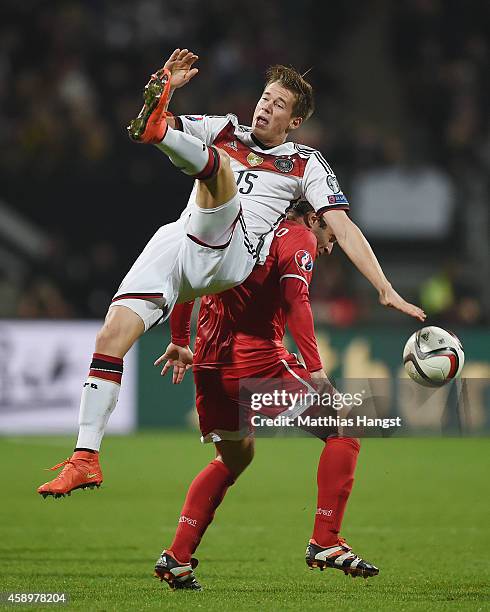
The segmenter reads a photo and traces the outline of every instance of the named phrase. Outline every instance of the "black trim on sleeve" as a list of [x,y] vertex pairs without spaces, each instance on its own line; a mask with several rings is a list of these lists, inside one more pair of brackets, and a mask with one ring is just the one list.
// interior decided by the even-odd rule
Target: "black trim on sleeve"
[[179,131],[183,131],[183,124],[182,119],[178,116],[174,116],[175,124],[175,129]]
[[349,210],[349,205],[343,204],[333,204],[326,206],[322,207],[316,211],[316,215],[321,215],[331,210],[345,210],[347,213]]

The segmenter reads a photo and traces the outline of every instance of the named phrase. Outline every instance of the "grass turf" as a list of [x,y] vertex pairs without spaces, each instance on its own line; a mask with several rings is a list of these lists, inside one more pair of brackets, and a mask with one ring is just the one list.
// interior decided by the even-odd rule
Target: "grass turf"
[[72,600],[63,609],[108,610],[258,610],[482,610],[490,608],[490,546],[488,473],[490,465],[490,439],[371,439],[363,442],[354,488],[344,522],[343,534],[356,552],[381,568],[379,577],[353,580],[334,570],[309,571],[302,557],[310,534],[315,503],[315,472],[321,444],[313,439],[259,439],[255,462],[230,491],[199,548],[197,574],[205,589],[202,593],[174,592],[151,577],[153,564],[162,548],[170,543],[186,489],[193,476],[212,457],[212,448],[201,446],[194,434],[165,432],[106,439],[103,450],[104,485],[97,491],[75,491],[70,498],[43,500],[34,489],[51,476],[40,468],[55,464],[69,454],[71,438],[0,438],[0,463],[2,467],[2,503],[0,509],[0,591],[67,592]]

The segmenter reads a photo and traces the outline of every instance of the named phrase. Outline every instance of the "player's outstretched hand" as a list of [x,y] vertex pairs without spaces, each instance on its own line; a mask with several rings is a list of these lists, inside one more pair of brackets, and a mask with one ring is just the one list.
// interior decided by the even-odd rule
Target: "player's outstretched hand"
[[189,347],[189,346],[184,347],[171,343],[170,342],[164,354],[157,359],[154,363],[155,366],[161,365],[165,360],[166,362],[162,367],[161,375],[164,376],[169,369],[173,368],[172,384],[177,384],[181,383],[184,377],[186,371],[192,367],[193,359],[193,354]]
[[425,312],[420,308],[404,300],[390,285],[390,286],[379,293],[379,299],[380,303],[385,306],[394,308],[404,313],[417,319],[422,322],[424,322],[426,318]]
[[187,49],[175,49],[164,65],[171,73],[171,89],[176,89],[185,85],[198,73],[198,69],[191,66],[198,60],[198,56]]

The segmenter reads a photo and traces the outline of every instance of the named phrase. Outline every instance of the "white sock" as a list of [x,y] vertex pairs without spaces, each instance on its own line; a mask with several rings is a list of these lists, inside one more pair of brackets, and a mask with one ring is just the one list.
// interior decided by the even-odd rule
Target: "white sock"
[[196,137],[168,127],[167,131],[164,138],[160,144],[156,145],[159,149],[167,155],[172,163],[186,174],[193,176],[201,173],[208,163],[210,158],[210,151],[209,147]]
[[84,386],[82,393],[79,416],[79,433],[76,445],[76,448],[84,448],[99,451],[102,440],[108,420],[116,405],[120,389],[120,384],[111,381],[89,376]]

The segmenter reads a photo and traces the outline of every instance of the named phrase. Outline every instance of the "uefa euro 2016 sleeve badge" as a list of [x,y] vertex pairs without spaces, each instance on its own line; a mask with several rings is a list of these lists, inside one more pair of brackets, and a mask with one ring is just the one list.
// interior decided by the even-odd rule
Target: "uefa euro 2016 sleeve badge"
[[313,268],[313,259],[311,255],[308,251],[304,250],[298,250],[295,255],[295,260],[298,268],[306,272],[311,272]]

